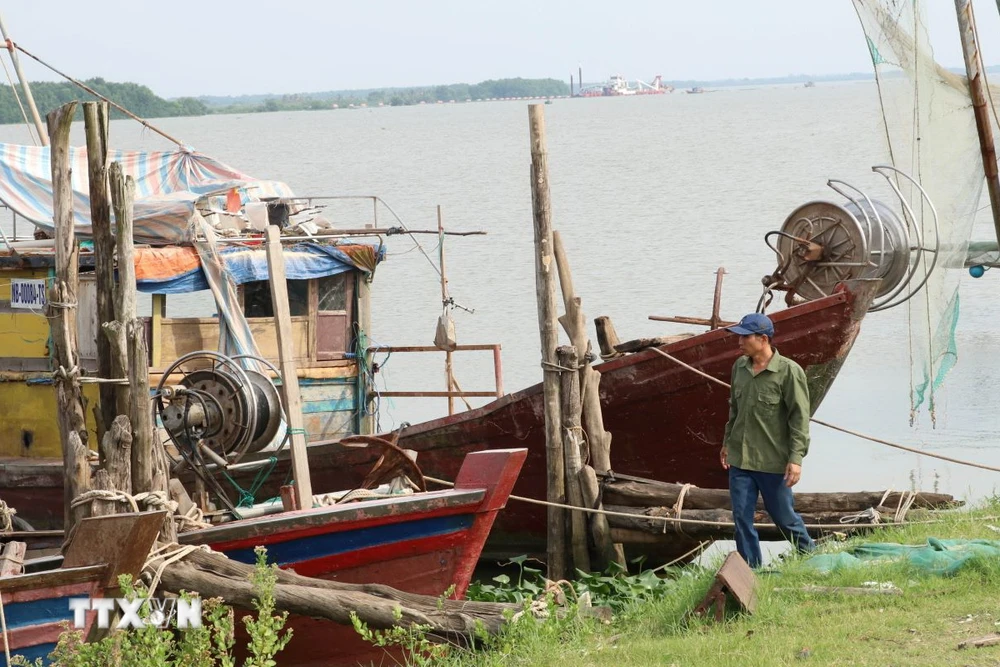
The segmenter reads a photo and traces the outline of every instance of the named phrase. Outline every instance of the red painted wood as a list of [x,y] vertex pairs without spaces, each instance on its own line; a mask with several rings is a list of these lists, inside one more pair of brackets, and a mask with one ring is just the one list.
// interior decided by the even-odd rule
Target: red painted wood
[[[62,622],[52,622],[39,625],[25,627],[9,630],[7,634],[10,648],[12,652],[18,649],[23,649],[51,642],[58,642],[59,636],[64,630]],[[90,621],[84,631],[85,635],[89,630]]]
[[[365,518],[364,502],[355,503],[351,508],[356,510],[359,518],[335,523],[315,522],[315,518],[322,518],[324,510],[317,509],[293,512],[286,520],[286,514],[278,515],[282,520],[265,523],[257,519],[249,519],[222,525],[205,534],[187,533],[182,536],[182,543],[210,543],[214,549],[222,551],[249,548],[259,545],[267,545],[324,534],[348,531],[415,520],[479,512],[484,502],[480,499],[474,503],[450,504],[431,509],[406,512],[399,511],[394,513]],[[254,537],[227,541],[224,536],[244,525],[253,525],[257,527]],[[442,492],[436,496],[442,500],[447,499],[450,492]],[[295,519],[303,522],[297,527]],[[375,501],[385,505],[385,500]]]

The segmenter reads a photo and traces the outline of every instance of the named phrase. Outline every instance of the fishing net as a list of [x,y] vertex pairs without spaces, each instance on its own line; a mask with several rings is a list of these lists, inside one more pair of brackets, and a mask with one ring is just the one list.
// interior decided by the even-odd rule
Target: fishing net
[[928,35],[925,2],[918,0],[854,0],[873,62],[888,151],[892,164],[919,181],[937,210],[937,235],[932,209],[916,187],[903,178],[896,178],[896,185],[913,210],[903,212],[921,232],[923,246],[938,253],[925,253],[910,284],[915,285],[926,278],[925,288],[908,302],[910,363],[911,369],[911,424],[924,407],[935,423],[935,392],[957,360],[955,333],[959,315],[959,285],[985,178],[973,110],[966,77],[945,70],[936,63]]

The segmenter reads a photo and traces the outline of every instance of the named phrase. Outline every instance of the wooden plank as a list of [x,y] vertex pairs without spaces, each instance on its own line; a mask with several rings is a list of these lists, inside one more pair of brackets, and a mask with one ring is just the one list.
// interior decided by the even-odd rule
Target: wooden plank
[[280,229],[274,225],[267,225],[267,256],[272,300],[282,376],[282,388],[288,415],[288,425],[291,436],[290,445],[293,478],[295,482],[296,500],[300,508],[312,508],[312,488],[308,464],[308,458],[297,372],[293,349],[292,332],[283,253],[280,238]]
[[107,587],[116,587],[119,574],[138,576],[168,514],[164,511],[156,512],[131,513],[92,518],[81,521],[67,548],[63,564],[63,568],[84,567],[105,563],[108,567],[103,584]]
[[[545,133],[544,109],[541,105],[533,104],[528,106],[535,259],[536,295],[541,345],[547,473],[547,502],[560,505],[565,504],[566,499],[559,391],[560,374],[556,367],[556,348],[558,344],[558,330],[555,285],[555,261],[553,253],[552,219]],[[547,576],[553,580],[563,579],[568,574],[567,565],[565,514],[561,508],[551,505],[547,509]]]
[[957,648],[961,649],[970,648],[979,648],[997,645],[1000,644],[1000,634],[996,633],[979,638],[966,640],[959,643]]
[[53,592],[61,588],[63,594],[86,594],[96,588],[93,584],[104,579],[107,567],[104,563],[91,566],[69,568],[65,567],[4,578],[0,578],[0,593],[3,593],[5,604],[15,602],[27,602],[52,597]]
[[51,149],[50,155],[53,190],[53,221],[55,229],[55,282],[49,293],[48,307],[54,356],[58,371],[55,380],[58,408],[56,419],[59,426],[65,474],[64,493],[64,525],[68,530],[88,512],[85,506],[70,509],[71,501],[89,488],[90,469],[86,461],[86,443],[88,439],[81,386],[71,374],[79,368],[79,357],[77,349],[77,297],[79,248],[76,241],[73,211],[73,198],[69,154],[69,134],[77,103],[71,102],[48,114],[47,119]]
[[735,551],[729,553],[717,573],[712,586],[704,598],[692,612],[696,615],[704,615],[714,608],[716,621],[723,621],[727,595],[731,595],[738,603],[743,611],[747,613],[753,613],[757,603],[755,590],[756,586],[756,579],[754,573],[740,555]]
[[161,367],[163,357],[162,353],[163,329],[163,321],[166,317],[166,294],[152,294],[152,313],[151,317],[152,337],[151,345],[152,351],[152,367],[157,369]]
[[889,595],[896,596],[902,595],[904,591],[893,585],[887,588],[850,587],[838,586],[820,586],[808,585],[798,588],[777,587],[772,590],[776,592],[790,592],[812,594],[835,594],[853,596]]
[[[219,333],[218,320],[214,318],[165,318],[160,321],[161,332],[159,340],[161,340],[160,361],[176,359],[190,352],[205,349],[213,349],[217,346]],[[248,318],[248,325],[262,356],[275,364],[280,356],[276,334],[272,318]],[[303,365],[309,365],[309,338],[310,318],[306,316],[291,317],[292,329],[292,344],[296,362]]]

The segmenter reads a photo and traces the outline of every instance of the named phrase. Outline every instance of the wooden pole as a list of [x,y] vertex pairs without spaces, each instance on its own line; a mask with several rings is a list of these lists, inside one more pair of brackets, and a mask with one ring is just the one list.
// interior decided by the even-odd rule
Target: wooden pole
[[[555,285],[555,269],[552,243],[551,212],[545,133],[544,110],[541,104],[528,105],[531,161],[531,184],[533,209],[537,303],[540,334],[544,400],[547,472],[547,501],[564,505],[566,498],[559,390],[560,374],[556,366],[556,348],[558,344],[558,330]],[[567,573],[566,530],[565,512],[561,508],[549,506],[547,510],[547,576],[553,580],[564,579]]]
[[[583,350],[583,364],[559,365],[580,369],[576,377],[579,406],[575,427],[580,428],[581,419],[589,444],[589,459],[597,471],[589,465],[580,464],[572,473],[567,468],[567,485],[574,485],[579,490],[581,501],[588,507],[600,509],[599,491],[596,472],[607,473],[610,468],[610,449],[612,436],[604,430],[602,409],[599,397],[600,372],[592,368],[589,357],[590,347],[581,300],[575,293],[570,265],[558,231],[553,231],[554,251],[566,313],[560,321],[573,343],[576,350]],[[610,540],[610,530],[606,518],[602,515],[590,515],[589,520],[596,548],[595,557],[599,568],[603,570],[612,561],[625,565],[624,551],[620,545],[616,546]],[[572,443],[577,439],[564,432],[564,447],[568,451]],[[567,388],[564,382],[561,390],[564,409],[567,404]],[[563,414],[563,424],[567,424],[567,416]],[[567,467],[571,460],[567,454]],[[574,359],[579,360],[579,353]]]
[[973,10],[971,0],[955,0],[956,10],[967,75],[980,142],[981,152],[997,239],[1000,243],[1000,178],[998,174],[997,158],[988,106],[986,73],[982,66]]
[[[115,239],[112,230],[107,158],[108,144],[108,105],[100,102],[84,102],[83,107],[87,148],[90,204],[94,246],[98,322],[102,324],[116,320],[114,299],[115,283]],[[99,387],[99,409],[98,439],[103,442],[104,434],[119,413],[116,409],[116,386],[102,383]],[[97,331],[98,376],[104,378],[120,378],[124,376],[121,368],[113,368],[110,340]],[[105,465],[103,447],[101,453],[101,464]]]
[[[437,213],[439,240],[439,256],[440,274],[441,294],[443,307],[448,301],[448,294],[445,259],[444,240],[444,231],[442,213],[442,209],[440,205],[437,206]],[[453,391],[454,387],[453,374],[453,354],[451,350],[446,350],[445,368],[446,374],[446,389],[449,393]],[[454,396],[448,396],[448,415],[454,415]]]
[[[579,376],[577,372],[564,369],[576,369],[578,362],[577,349],[573,346],[562,346],[557,349],[558,364],[562,368],[560,390],[563,445],[565,461],[565,481],[567,501],[570,506],[584,507],[579,476],[584,466],[582,451],[584,440],[582,436]],[[591,571],[587,542],[586,518],[582,512],[570,512],[570,525],[571,550],[574,568],[587,572]]]
[[133,261],[134,251],[132,236],[135,184],[132,178],[125,176],[119,163],[114,163],[108,168],[112,203],[115,212],[119,279],[116,284],[114,294],[115,326],[105,328],[111,330],[113,352],[129,379],[129,385],[118,390],[116,404],[117,414],[128,415],[133,430],[133,441],[130,453],[132,493],[150,492],[152,486],[153,438],[151,407],[149,400],[148,364],[135,348],[140,342],[145,349],[145,341],[130,341],[129,326],[135,315],[136,287]]
[[29,84],[23,73],[14,43],[9,37],[4,23],[2,17],[0,17],[0,33],[4,39],[21,86],[27,104],[31,113],[33,121],[35,125],[41,145],[45,146],[49,145],[48,138],[42,124],[40,116]]
[[274,225],[267,225],[267,259],[273,308],[278,345],[283,391],[288,414],[288,426],[291,436],[291,457],[296,501],[299,508],[308,509],[314,505],[308,462],[307,447],[294,353],[284,260],[280,238],[280,228]]
[[[373,363],[374,353],[373,349],[367,344],[372,325],[371,312],[371,302],[370,275],[359,272],[356,275],[357,321],[358,327],[366,342],[363,349],[358,349],[358,361],[364,360],[364,367],[370,369]],[[369,378],[364,373],[358,372],[358,391],[360,395],[357,400],[362,410],[358,425],[360,434],[374,434],[376,418],[373,388],[369,383]]]
[[720,317],[722,288],[723,279],[726,272],[724,267],[719,267],[716,273],[716,281],[713,299],[713,308],[710,323],[711,330],[719,329],[722,324],[721,315]]
[[63,448],[64,478],[64,527],[68,534],[78,520],[89,515],[86,505],[70,510],[71,501],[90,488],[90,473],[86,445],[88,438],[81,385],[77,339],[77,308],[79,250],[75,237],[69,146],[70,128],[77,105],[72,101],[48,114],[47,121],[51,150],[50,154],[53,189],[53,221],[55,233],[55,282],[49,293],[48,313],[56,368],[55,382],[57,401],[57,421]]

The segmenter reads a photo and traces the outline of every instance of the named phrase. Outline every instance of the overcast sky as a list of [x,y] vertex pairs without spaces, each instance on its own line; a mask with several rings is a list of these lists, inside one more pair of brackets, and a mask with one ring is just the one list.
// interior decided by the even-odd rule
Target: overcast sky
[[[144,83],[161,96],[307,92],[341,89],[441,84],[520,76],[568,78],[581,64],[586,82],[600,81],[615,73],[648,81],[657,73],[668,79],[709,79],[870,71],[868,52],[850,0],[671,0],[596,2],[592,0],[354,0],[175,0],[155,3],[144,0],[22,0],[0,4],[9,34],[16,42],[72,76]],[[938,61],[947,66],[962,66],[952,0],[930,0],[929,18]],[[1000,64],[1000,21],[994,1],[976,3],[986,62]],[[29,79],[55,79],[54,75],[22,56]]]

